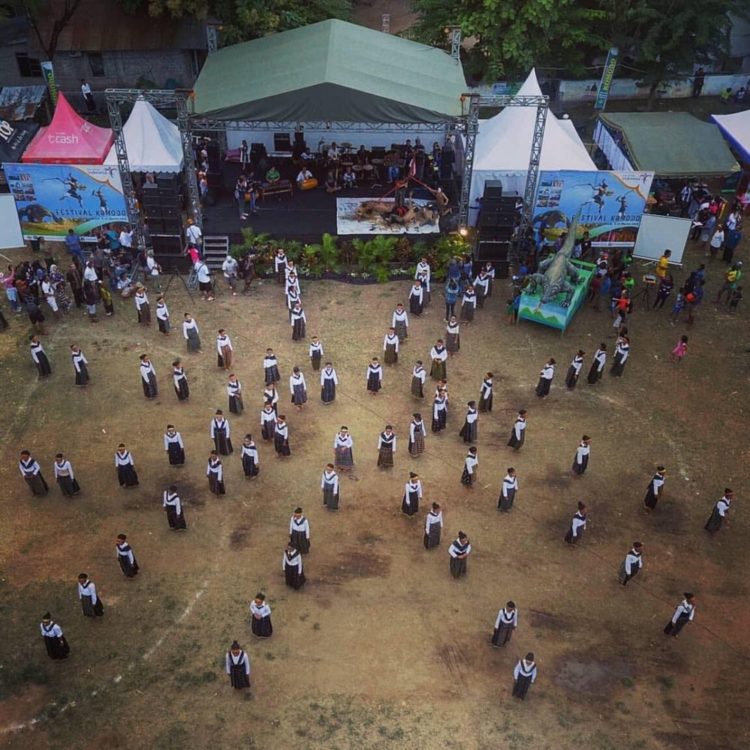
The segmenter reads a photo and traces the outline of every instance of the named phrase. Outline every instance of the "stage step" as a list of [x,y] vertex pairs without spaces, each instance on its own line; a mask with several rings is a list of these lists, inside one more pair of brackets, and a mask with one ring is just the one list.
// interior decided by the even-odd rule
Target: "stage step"
[[230,241],[228,235],[218,236],[204,236],[203,249],[204,260],[207,266],[212,270],[221,270],[222,265],[229,251],[230,245]]

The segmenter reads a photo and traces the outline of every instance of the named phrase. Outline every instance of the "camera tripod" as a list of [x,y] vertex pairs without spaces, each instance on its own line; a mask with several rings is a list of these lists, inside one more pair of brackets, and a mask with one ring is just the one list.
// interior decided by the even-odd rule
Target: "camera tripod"
[[631,298],[631,303],[634,303],[637,299],[642,299],[646,310],[650,310],[652,305],[651,298],[651,288],[652,284],[646,282],[643,287],[636,292]]
[[182,276],[178,268],[174,267],[171,271],[169,279],[162,293],[162,294],[166,294],[175,278],[179,279],[182,283],[192,303],[194,301],[193,298],[192,293],[187,283]]

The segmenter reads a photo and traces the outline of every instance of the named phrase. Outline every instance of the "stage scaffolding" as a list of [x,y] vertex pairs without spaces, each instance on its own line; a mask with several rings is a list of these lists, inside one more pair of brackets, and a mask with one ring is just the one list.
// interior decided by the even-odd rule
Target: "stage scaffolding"
[[463,169],[458,214],[459,229],[468,228],[469,203],[480,108],[503,108],[509,106],[536,107],[536,114],[523,201],[523,209],[519,237],[524,237],[531,222],[531,216],[537,185],[545,125],[550,102],[547,96],[506,95],[484,96],[474,93],[464,94],[462,100],[468,104],[467,115],[433,123],[394,123],[327,121],[257,121],[224,120],[188,114],[188,101],[191,92],[175,90],[106,89],[106,97],[111,126],[114,132],[117,160],[128,209],[128,217],[137,234],[139,246],[143,243],[139,211],[134,193],[123,132],[121,112],[122,105],[143,98],[158,109],[176,110],[177,122],[182,138],[185,179],[187,183],[190,211],[194,222],[202,228],[202,219],[191,134],[195,131],[224,133],[228,130],[294,130],[299,128],[313,130],[341,129],[356,132],[396,131],[416,135],[420,133],[442,133],[446,139],[454,132],[463,136]]

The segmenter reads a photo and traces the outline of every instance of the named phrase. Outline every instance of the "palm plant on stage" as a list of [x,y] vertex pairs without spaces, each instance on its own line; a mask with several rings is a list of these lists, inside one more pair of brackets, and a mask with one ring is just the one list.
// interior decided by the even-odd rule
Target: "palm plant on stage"
[[265,233],[257,233],[250,227],[243,227],[241,231],[243,238],[243,242],[238,245],[232,245],[230,249],[230,253],[234,258],[238,260],[248,254],[253,254],[257,256],[255,264],[257,273],[261,275],[272,265],[272,258],[275,247],[269,234]]
[[340,254],[336,238],[328,233],[324,233],[320,243],[304,246],[301,262],[311,276],[319,276],[326,272],[332,272],[339,273],[342,267],[339,261]]

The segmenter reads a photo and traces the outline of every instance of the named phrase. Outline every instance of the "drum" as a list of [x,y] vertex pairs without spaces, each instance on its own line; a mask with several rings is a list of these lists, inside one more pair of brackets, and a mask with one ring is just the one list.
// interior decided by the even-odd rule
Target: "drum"
[[358,164],[354,164],[356,165],[353,165],[353,171],[356,173],[358,173],[362,171],[363,170],[363,166]]
[[367,164],[362,167],[362,169],[363,169],[367,172],[371,172],[374,168],[372,164]]
[[304,180],[299,184],[299,189],[302,191],[310,190],[316,188],[319,184],[317,179],[313,178],[308,179]]

